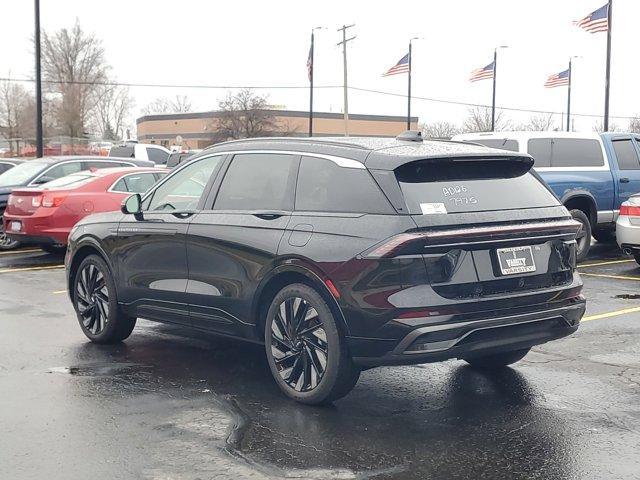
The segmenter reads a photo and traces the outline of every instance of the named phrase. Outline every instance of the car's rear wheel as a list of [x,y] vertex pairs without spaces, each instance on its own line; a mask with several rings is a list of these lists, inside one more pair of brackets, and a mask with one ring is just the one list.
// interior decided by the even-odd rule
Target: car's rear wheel
[[90,255],[83,260],[74,275],[72,296],[79,323],[84,333],[93,343],[113,343],[126,339],[131,333],[136,323],[136,318],[125,315],[120,311],[117,302],[115,284],[109,268],[102,258],[96,255]]
[[293,284],[282,289],[273,299],[265,319],[265,344],[267,357],[271,371],[278,385],[285,394],[296,401],[308,404],[318,404],[329,403],[344,396],[355,386],[360,374],[360,369],[353,363],[348,351],[345,339],[340,332],[336,320],[330,308],[321,295],[312,288],[303,284]]
[[524,358],[529,353],[530,348],[510,351],[489,355],[475,357],[465,358],[465,361],[475,368],[482,369],[497,369],[517,362]]
[[590,249],[592,232],[590,221],[586,214],[580,210],[575,209],[570,211],[571,214],[574,220],[578,221],[582,225],[578,232],[576,240],[577,244],[577,250],[576,255],[577,261],[583,261],[587,256]]
[[6,234],[4,230],[4,223],[2,217],[0,217],[0,250],[2,251],[15,249],[20,246],[20,242],[9,238]]

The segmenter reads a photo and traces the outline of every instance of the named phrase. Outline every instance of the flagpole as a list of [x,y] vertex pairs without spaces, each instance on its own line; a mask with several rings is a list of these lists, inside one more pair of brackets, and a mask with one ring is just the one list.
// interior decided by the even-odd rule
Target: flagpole
[[571,86],[572,80],[572,61],[573,57],[570,57],[569,61],[568,76],[568,80],[567,103],[567,116],[566,131],[569,132],[570,130],[570,122],[571,100]]
[[313,136],[313,91],[314,69],[314,29],[312,29],[311,35],[310,54],[309,81],[310,81],[309,112],[309,129],[308,136],[311,137]]
[[491,132],[495,131],[495,112],[496,90],[497,64],[497,46],[494,50],[493,71],[493,80],[492,103],[492,109],[491,128]]
[[407,119],[407,130],[411,130],[411,120],[410,122],[411,114],[411,86],[412,64],[412,38],[409,42],[408,65],[408,96]]
[[607,25],[608,26],[607,33],[607,45],[606,68],[605,91],[604,120],[603,126],[606,133],[609,129],[609,102],[610,80],[610,71],[611,49],[612,16],[612,6],[613,0],[609,0],[608,5],[608,10],[607,14],[608,18]]

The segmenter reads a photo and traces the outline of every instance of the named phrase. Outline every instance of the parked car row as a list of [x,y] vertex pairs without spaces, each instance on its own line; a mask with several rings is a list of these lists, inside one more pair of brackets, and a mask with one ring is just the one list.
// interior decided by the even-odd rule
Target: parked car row
[[[4,215],[8,202],[9,197],[15,189],[25,187],[33,188],[64,177],[71,174],[83,171],[117,167],[154,167],[153,162],[128,158],[112,158],[85,156],[65,156],[61,157],[46,157],[21,163],[0,175],[0,216]],[[20,237],[7,235],[6,224],[3,220],[0,229],[0,250],[7,250],[17,248],[20,244]]]

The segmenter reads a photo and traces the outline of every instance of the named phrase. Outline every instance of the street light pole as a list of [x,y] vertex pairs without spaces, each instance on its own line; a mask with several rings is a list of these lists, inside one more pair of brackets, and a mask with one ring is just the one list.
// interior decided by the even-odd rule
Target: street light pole
[[347,65],[347,43],[357,37],[355,36],[348,38],[346,36],[346,30],[350,28],[355,26],[355,23],[350,25],[345,25],[337,30],[338,32],[342,31],[342,41],[337,44],[338,46],[342,45],[343,49],[343,89],[344,115],[343,113],[344,121],[344,126],[345,136],[349,136],[348,121],[349,123],[348,108],[348,98]]
[[40,0],[35,0],[34,8],[35,12],[35,32],[34,36],[35,50],[35,84],[36,90],[35,94],[36,100],[36,156],[39,158],[43,157],[44,152],[43,145],[42,98],[41,71],[41,51],[40,28]]
[[409,40],[408,65],[408,96],[407,119],[407,130],[411,130],[411,98],[412,76],[412,41],[418,39],[418,37],[414,37]]
[[612,21],[612,8],[613,0],[609,0],[608,4],[607,41],[606,64],[605,93],[604,118],[603,126],[606,133],[609,129],[609,102],[610,82],[611,60],[611,43]]

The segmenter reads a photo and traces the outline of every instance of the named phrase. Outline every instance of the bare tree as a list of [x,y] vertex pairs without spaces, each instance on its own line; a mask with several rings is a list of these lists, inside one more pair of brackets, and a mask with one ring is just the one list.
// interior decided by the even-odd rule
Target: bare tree
[[554,113],[549,113],[547,114],[543,114],[532,116],[527,123],[523,124],[517,128],[520,130],[531,131],[549,131],[554,129]]
[[[593,129],[593,131],[596,132],[603,133],[604,131],[604,124],[603,120],[599,120],[594,124]],[[620,129],[617,124],[611,123],[609,125],[608,131],[611,132],[615,132],[620,131]]]
[[29,136],[35,128],[35,113],[31,107],[34,105],[34,100],[23,86],[10,80],[0,81],[0,135],[8,141],[9,147],[11,152],[18,152],[20,148],[20,139]]
[[217,131],[217,140],[258,137],[272,135],[276,132],[287,135],[290,131],[288,125],[279,125],[269,107],[266,96],[257,95],[250,89],[244,89],[235,94],[229,93],[219,104],[220,115],[217,119],[217,125],[213,125],[212,130]]
[[449,139],[455,135],[461,132],[460,127],[452,123],[445,121],[442,121],[429,124],[424,124],[421,126],[422,132],[425,137],[430,138]]
[[97,92],[98,98],[93,113],[93,125],[96,131],[103,139],[110,140],[120,140],[124,138],[129,113],[134,104],[128,88],[122,87],[102,85]]
[[187,113],[192,111],[192,103],[186,95],[177,95],[173,98],[157,98],[148,104],[142,109],[142,113],[146,115],[166,113]]
[[[487,132],[491,131],[491,108],[478,106],[468,109],[468,115],[463,124],[462,130],[465,132]],[[509,123],[505,117],[503,112],[499,110],[496,110],[495,121],[495,129],[496,131],[508,129]]]
[[101,41],[92,34],[84,32],[77,21],[71,30],[64,28],[52,34],[43,31],[42,52],[42,67],[44,79],[47,81],[48,91],[61,96],[56,108],[56,117],[61,133],[74,137],[78,137],[84,134],[89,113],[95,106],[98,84],[103,83],[107,78],[108,66],[105,61],[104,52]]
[[629,121],[628,131],[631,132],[636,133],[640,133],[640,117],[636,116]]

